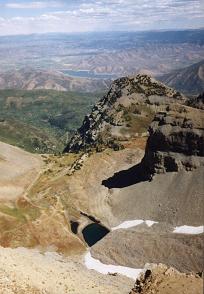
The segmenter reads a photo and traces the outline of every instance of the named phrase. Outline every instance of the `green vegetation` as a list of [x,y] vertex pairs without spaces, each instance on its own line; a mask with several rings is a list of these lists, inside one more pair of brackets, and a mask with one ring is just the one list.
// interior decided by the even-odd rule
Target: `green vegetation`
[[30,220],[35,220],[40,214],[39,209],[35,207],[28,207],[24,208],[16,207],[10,207],[5,205],[1,205],[0,208],[0,212],[6,215],[8,215],[17,219],[21,222],[25,222],[27,218],[32,219]]
[[92,105],[97,101],[98,94],[88,93],[64,92],[49,90],[0,90],[0,140],[23,148],[31,152],[44,153],[62,152],[64,146],[71,135],[81,124],[84,117],[91,109]]
[[126,121],[126,128],[121,129],[122,134],[127,132],[127,128],[128,126],[128,131],[131,135],[136,133],[141,134],[145,132],[147,132],[148,128],[154,117],[154,113],[151,109],[151,108],[146,105],[142,104],[141,105],[131,104],[132,105],[126,108],[123,108],[124,118],[125,123]]

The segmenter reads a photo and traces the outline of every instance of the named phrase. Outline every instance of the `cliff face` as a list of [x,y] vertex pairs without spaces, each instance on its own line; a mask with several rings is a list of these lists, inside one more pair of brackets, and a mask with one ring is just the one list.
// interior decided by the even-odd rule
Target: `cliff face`
[[122,142],[128,140],[133,137],[142,136],[146,135],[148,127],[152,120],[155,113],[159,110],[165,110],[166,106],[174,102],[181,103],[185,102],[185,97],[179,93],[172,89],[167,87],[151,78],[145,75],[138,75],[134,77],[126,77],[116,80],[112,85],[109,91],[93,108],[91,114],[85,117],[82,125],[64,151],[67,152],[77,152],[81,150],[86,150],[93,147],[102,148],[102,146],[110,147],[117,150],[122,146]]
[[154,120],[150,126],[149,131],[150,135],[147,143],[145,155],[143,162],[151,174],[165,172],[178,171],[182,169],[191,170],[204,164],[204,111],[183,106],[177,107],[165,113],[160,113],[155,116]]

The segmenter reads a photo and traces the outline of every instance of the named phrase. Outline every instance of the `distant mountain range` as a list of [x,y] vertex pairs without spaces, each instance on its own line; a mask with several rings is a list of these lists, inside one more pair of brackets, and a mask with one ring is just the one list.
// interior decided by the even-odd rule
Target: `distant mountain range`
[[30,90],[41,89],[62,91],[93,92],[98,92],[106,90],[110,83],[110,81],[103,79],[77,78],[70,77],[58,72],[48,71],[28,69],[24,70],[8,71],[4,73],[0,73],[0,89],[17,89]]
[[188,67],[183,68],[181,69],[175,70],[168,74],[166,74],[162,76],[157,77],[159,80],[163,82],[169,86],[174,88],[179,91],[184,92],[182,93],[196,95],[203,92],[204,90],[204,60],[201,61]]
[[[8,71],[4,73],[0,73],[0,89],[13,89],[32,90],[36,90],[43,89],[48,90],[67,91],[92,93],[97,92],[103,92],[107,90],[110,85],[111,81],[110,79],[96,78],[85,78],[68,76],[62,73],[55,71],[51,71],[28,69],[20,69],[22,70]],[[187,95],[196,95],[201,94],[204,90],[204,60],[184,68],[178,69],[171,72],[163,75],[157,76],[157,79],[169,86]],[[139,73],[151,74],[151,72],[144,70],[140,70]]]
[[94,74],[111,75],[118,77],[125,76],[132,74],[134,75],[145,70],[147,74],[158,75],[166,74],[174,70],[180,68],[185,67],[204,59],[204,28],[197,30],[153,32],[112,32],[77,34],[52,34],[21,36],[14,36],[0,37],[0,56],[1,72],[31,68],[37,71],[41,70],[48,71],[62,72],[71,71],[79,76],[79,72],[89,71],[93,77]]

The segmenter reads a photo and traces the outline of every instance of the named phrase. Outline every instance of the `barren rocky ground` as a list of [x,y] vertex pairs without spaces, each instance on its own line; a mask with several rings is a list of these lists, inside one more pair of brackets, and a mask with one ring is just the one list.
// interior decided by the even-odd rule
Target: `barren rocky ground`
[[24,193],[29,187],[36,179],[42,169],[43,165],[43,161],[40,156],[33,155],[18,148],[4,143],[0,142],[0,170],[1,174],[0,183],[0,202],[7,202],[15,200]]
[[13,249],[8,249],[0,248],[0,294],[61,294],[69,293],[74,294],[86,293],[84,294],[98,293],[105,294],[110,293],[114,294],[127,293],[134,283],[134,281],[125,277],[121,276],[102,275],[90,270],[89,272],[83,264],[83,256],[79,257],[65,258],[53,252],[40,252],[37,250],[31,250],[23,248]]

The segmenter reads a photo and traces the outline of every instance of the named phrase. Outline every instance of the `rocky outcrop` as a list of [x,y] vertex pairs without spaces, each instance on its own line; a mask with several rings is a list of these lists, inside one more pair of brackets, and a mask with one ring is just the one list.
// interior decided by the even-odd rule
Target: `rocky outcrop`
[[182,169],[191,170],[204,164],[204,112],[192,108],[188,108],[183,106],[172,111],[157,114],[149,129],[150,136],[149,136],[146,148],[145,156],[142,162],[145,166],[147,170],[149,170],[151,174],[158,173],[177,171]]
[[198,97],[190,99],[187,103],[188,106],[189,104],[189,106],[204,110],[204,91],[203,93],[198,96]]
[[147,294],[154,293],[161,294],[170,293],[168,294],[184,293],[189,294],[193,293],[198,294],[202,293],[203,287],[202,278],[201,274],[187,274],[181,273],[171,267],[169,268],[166,266],[161,264],[150,269],[146,270],[144,274],[142,274],[140,278],[136,280],[135,286],[129,294],[136,294],[138,293],[143,294]]
[[104,147],[110,147],[117,150],[121,148],[122,142],[135,136],[142,136],[146,134],[148,127],[154,116],[155,112],[159,110],[165,110],[167,105],[171,104],[173,102],[182,103],[185,101],[185,97],[171,88],[169,88],[146,75],[139,75],[132,77],[125,77],[114,81],[109,91],[93,108],[91,114],[86,116],[81,127],[64,150],[66,152],[76,152],[89,149],[93,147],[100,149]]

